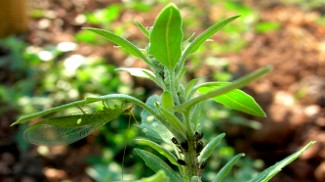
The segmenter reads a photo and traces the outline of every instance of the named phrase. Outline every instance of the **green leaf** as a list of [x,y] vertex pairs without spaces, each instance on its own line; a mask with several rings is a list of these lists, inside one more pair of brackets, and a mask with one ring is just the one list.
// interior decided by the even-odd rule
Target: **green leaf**
[[222,139],[224,138],[225,134],[223,133],[217,136],[206,145],[201,152],[198,158],[198,160],[200,164],[205,161],[211,156]]
[[134,150],[136,153],[138,155],[143,159],[146,165],[154,171],[156,172],[160,170],[164,170],[169,179],[169,181],[176,182],[181,182],[183,181],[181,176],[177,173],[166,163],[162,159],[151,153],[143,150],[138,149],[134,149]]
[[[160,111],[162,114],[166,119],[169,123],[171,127],[172,128],[180,134],[182,135],[182,134],[186,133],[186,129],[185,126],[174,114],[167,110],[163,108],[160,108]],[[186,137],[184,136],[183,136],[184,138]]]
[[[257,103],[254,99],[254,98],[250,96],[244,92],[238,89],[233,90],[220,95],[213,98],[215,101],[228,107],[239,111],[245,112],[245,113],[257,116],[265,117],[266,115],[262,109]],[[230,84],[230,82],[212,82],[202,85],[199,89],[198,87],[198,92],[202,94],[204,94],[214,90],[228,84]]]
[[222,21],[217,23],[211,26],[197,37],[196,37],[190,45],[183,51],[181,59],[179,66],[182,66],[184,63],[186,58],[198,50],[201,45],[206,41],[213,35],[218,31],[228,24],[240,16],[235,16]]
[[141,179],[139,182],[167,182],[169,181],[167,175],[166,177],[166,173],[162,170],[159,170],[157,173],[150,177]]
[[150,42],[149,53],[153,56],[162,64],[166,66],[169,70],[173,70],[179,59],[181,55],[181,49],[183,36],[182,27],[182,19],[179,11],[174,4],[169,4],[162,10],[155,21],[154,25],[150,34]]
[[174,106],[174,101],[172,96],[170,92],[166,91],[165,90],[162,94],[161,98],[162,98],[161,100],[162,104],[162,108],[167,109],[168,109]]
[[154,73],[149,70],[141,68],[117,68],[114,70],[119,71],[125,71],[129,73],[133,76],[139,77],[141,78],[145,78],[153,80],[155,79],[155,77]]
[[246,156],[242,153],[240,154],[239,154],[235,156],[229,161],[228,161],[226,165],[222,167],[222,168],[215,177],[212,181],[213,182],[222,182],[222,181],[229,172],[230,172],[232,168],[235,164],[241,157]]
[[[141,113],[141,122],[140,126],[144,134],[152,139],[154,139],[156,141],[160,139],[162,139],[164,142],[172,145],[171,139],[175,136],[160,122],[151,114],[148,111],[144,110]],[[154,103],[159,102],[160,102],[160,97],[155,95],[150,97],[149,97],[146,103],[146,105],[154,110],[154,112],[158,113],[158,112],[155,108]]]
[[149,37],[149,30],[148,32],[147,28],[146,28],[139,22],[137,21],[135,22],[137,26],[146,37]]
[[197,104],[193,109],[192,115],[191,118],[193,125],[193,129],[196,130],[199,128],[200,122],[199,124],[200,120],[200,117],[202,112],[201,111],[201,104]]
[[298,151],[292,154],[280,161],[266,169],[248,182],[266,182],[268,181],[274,176],[282,170],[282,168],[283,168],[292,162],[296,159],[304,152],[309,148],[316,143],[316,141],[312,141],[310,142]]
[[127,72],[133,76],[136,76],[137,77],[149,79],[153,81],[158,85],[160,86],[163,84],[161,83],[160,83],[159,79],[157,79],[153,72],[149,70],[141,68],[117,68],[114,70],[119,71],[123,71]]
[[112,32],[107,30],[94,28],[88,27],[84,27],[83,29],[91,31],[104,37],[114,43],[120,46],[127,51],[127,52],[136,57],[143,60],[144,61],[148,64],[150,65],[150,63],[147,57],[142,53],[140,49],[139,49],[132,43],[120,36]]
[[220,87],[212,91],[189,100],[185,102],[180,105],[173,108],[176,111],[185,111],[189,108],[201,102],[212,98],[223,94],[232,90],[240,88],[255,80],[256,80],[272,70],[272,66],[266,66],[264,67],[246,75],[236,80],[229,84]]
[[194,86],[196,83],[198,79],[196,78],[194,79],[193,79],[190,81],[188,83],[185,88],[185,95],[186,99],[190,98],[191,96],[191,91]]
[[150,147],[158,152],[163,156],[167,158],[171,163],[177,166],[180,165],[177,162],[177,158],[172,153],[168,151],[163,147],[162,146],[155,143],[151,141],[144,139],[135,139],[135,140],[137,144],[146,145]]

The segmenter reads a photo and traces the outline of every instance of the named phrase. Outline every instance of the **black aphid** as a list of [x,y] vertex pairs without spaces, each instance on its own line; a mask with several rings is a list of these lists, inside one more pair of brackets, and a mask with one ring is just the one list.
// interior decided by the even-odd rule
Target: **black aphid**
[[188,151],[188,141],[186,140],[181,143],[181,147],[184,151]]
[[204,169],[207,165],[207,161],[203,161],[200,165],[199,167],[200,169]]
[[179,159],[177,161],[180,165],[184,165],[185,167],[186,163],[184,160]]
[[203,133],[201,132],[196,131],[194,134],[194,140],[197,141],[201,140],[203,137]]
[[196,153],[199,154],[200,154],[200,153],[202,150],[204,146],[202,141],[198,141],[196,144],[196,148],[194,149],[196,149]]

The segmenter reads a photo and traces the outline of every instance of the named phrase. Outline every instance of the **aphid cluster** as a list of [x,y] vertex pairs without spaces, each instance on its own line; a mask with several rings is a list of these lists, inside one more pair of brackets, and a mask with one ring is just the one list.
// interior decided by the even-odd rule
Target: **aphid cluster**
[[[196,131],[193,136],[194,140],[195,149],[197,156],[199,156],[201,151],[203,150],[204,146],[203,141],[202,143],[203,133]],[[177,137],[173,137],[171,140],[178,148],[180,153],[184,153],[188,151],[189,144],[187,140],[184,141],[180,143],[179,142],[176,138]],[[181,165],[186,165],[186,162],[184,160],[178,159],[177,162]],[[205,160],[199,167],[201,169],[205,168],[207,164]]]
[[200,153],[204,147],[202,140],[203,136],[203,133],[201,132],[196,131],[194,134],[195,148],[197,155],[197,156],[201,154]]
[[179,149],[181,154],[182,153],[189,151],[188,150],[188,141],[186,140],[180,143],[178,141],[174,136],[171,140]]

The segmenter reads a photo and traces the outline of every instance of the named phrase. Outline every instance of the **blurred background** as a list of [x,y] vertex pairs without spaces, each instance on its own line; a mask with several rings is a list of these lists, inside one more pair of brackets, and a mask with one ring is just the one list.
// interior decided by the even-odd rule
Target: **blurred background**
[[[29,124],[9,127],[19,116],[73,101],[80,100],[87,96],[96,96],[114,93],[123,93],[132,95],[144,101],[149,96],[159,92],[158,88],[149,81],[131,77],[127,74],[114,72],[115,67],[146,67],[146,65],[93,33],[81,30],[81,27],[89,26],[108,29],[130,40],[143,49],[148,41],[137,28],[133,22],[137,21],[148,27],[152,25],[155,17],[162,7],[172,1],[162,0],[32,0],[0,1],[0,181],[8,182],[19,181],[27,182],[42,181],[113,181],[122,179],[123,146],[127,143],[123,172],[123,180],[137,179],[154,174],[132,151],[135,145],[132,139],[141,134],[133,122],[128,130],[128,115],[111,122],[94,134],[69,146],[54,147],[36,146],[25,143],[21,134]],[[205,181],[211,180],[214,174],[236,153],[243,152],[248,155],[241,160],[225,181],[245,181],[264,168],[292,153],[311,140],[318,140],[316,144],[274,178],[272,182],[325,182],[325,16],[325,2],[321,0],[272,0],[268,1],[252,0],[174,0],[181,10],[184,20],[185,37],[189,37],[194,31],[198,34],[211,25],[221,20],[238,14],[242,16],[211,38],[215,41],[208,42],[188,62],[188,79],[198,77],[204,81],[230,81],[265,65],[273,65],[273,72],[266,77],[247,86],[244,90],[253,96],[267,113],[268,118],[257,118],[239,113],[209,102],[204,105],[206,115],[202,117],[205,144],[212,137],[222,132],[226,132],[227,138],[209,161],[209,165],[203,175]],[[139,108],[132,110],[139,121]]]

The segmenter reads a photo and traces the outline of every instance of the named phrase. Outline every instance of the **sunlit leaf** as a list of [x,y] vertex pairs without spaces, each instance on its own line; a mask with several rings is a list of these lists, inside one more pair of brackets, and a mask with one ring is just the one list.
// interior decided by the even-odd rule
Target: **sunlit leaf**
[[[253,97],[250,96],[244,92],[238,89],[233,89],[235,90],[230,91],[218,96],[214,97],[213,100],[224,105],[233,109],[247,113],[252,115],[265,117],[266,116],[264,112],[261,107],[257,104]],[[204,94],[217,89],[218,88],[225,85],[230,84],[229,82],[213,82],[199,88],[198,91],[199,93]]]
[[146,37],[149,37],[149,33],[148,29],[141,24],[142,23],[135,21],[137,22],[135,22],[137,26]]
[[140,59],[141,59],[147,63],[150,64],[147,57],[142,53],[140,49],[138,49],[135,45],[124,38],[112,32],[107,30],[94,28],[88,27],[84,27],[83,29],[91,31],[104,37],[114,43],[120,46],[124,49],[129,53],[134,56]]
[[179,11],[175,5],[170,4],[164,8],[160,13],[155,21],[154,25],[150,34],[150,42],[149,53],[157,59],[161,63],[170,69],[174,68],[181,55],[181,49],[183,36],[182,25],[182,19]]
[[[264,67],[259,69],[240,78],[230,83],[215,89],[205,94],[203,94],[199,96],[192,99],[188,100],[180,105],[174,107],[174,110],[179,111],[183,111],[199,103],[212,98],[216,97],[233,90],[241,88],[245,86],[249,83],[263,76],[272,70],[272,66],[266,66]],[[192,89],[196,91],[198,87]],[[206,86],[208,85],[203,85]]]
[[142,78],[150,79],[154,81],[155,81],[155,77],[154,73],[153,73],[149,70],[141,68],[118,68],[114,70],[121,71],[125,71],[129,73],[133,76],[139,77]]
[[183,51],[181,60],[180,65],[181,66],[183,65],[186,58],[190,55],[197,51],[201,45],[205,42],[213,35],[218,31],[228,24],[240,16],[235,16],[222,21],[217,23],[211,26],[207,29],[201,34],[193,40],[189,46]]
[[162,104],[162,108],[167,109],[168,109],[174,106],[174,101],[172,96],[170,92],[166,91],[165,90],[162,94],[161,99]]

